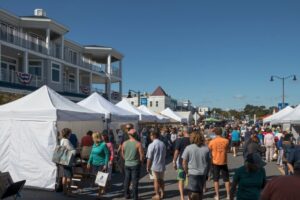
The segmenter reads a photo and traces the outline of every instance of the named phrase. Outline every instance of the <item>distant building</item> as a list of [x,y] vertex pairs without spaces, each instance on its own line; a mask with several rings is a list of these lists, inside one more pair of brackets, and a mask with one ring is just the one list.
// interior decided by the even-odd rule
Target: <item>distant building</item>
[[198,107],[198,113],[200,116],[204,116],[207,115],[210,110],[210,108],[208,107]]
[[135,106],[141,105],[145,105],[146,106],[153,111],[159,113],[168,107],[173,110],[176,110],[177,106],[177,100],[168,95],[163,89],[163,88],[159,86],[155,90],[151,95],[143,94],[140,95],[140,105],[138,102],[138,98],[137,94],[132,95],[132,98],[124,97],[122,98],[126,98],[128,102]]
[[[34,15],[28,16],[17,16],[0,8],[0,91],[5,92],[25,94],[30,92],[43,85],[47,85],[58,92],[72,100],[78,101],[86,97],[96,89],[110,100],[117,101],[121,100],[122,88],[122,63],[123,55],[113,48],[95,45],[84,46],[65,38],[65,35],[70,31],[67,27],[46,16],[46,12],[42,9],[35,9]],[[118,84],[118,91],[111,91],[111,84]],[[92,34],[92,26],[88,33]]]
[[194,107],[193,109],[192,104],[190,100],[180,100],[182,101],[178,101],[177,108],[177,110],[182,111],[193,111],[194,113]]

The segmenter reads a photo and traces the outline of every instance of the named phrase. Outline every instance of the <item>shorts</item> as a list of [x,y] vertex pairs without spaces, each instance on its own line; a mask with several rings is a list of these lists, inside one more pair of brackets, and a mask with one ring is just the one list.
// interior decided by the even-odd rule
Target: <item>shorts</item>
[[238,141],[232,141],[232,147],[239,147],[240,146],[240,142]]
[[158,180],[164,180],[164,171],[162,172],[158,172],[152,171],[153,179]]
[[63,171],[62,176],[68,178],[72,178],[73,174],[73,172],[72,167],[68,166],[63,166]]
[[189,175],[188,177],[188,181],[187,190],[191,192],[197,193],[201,193],[202,194],[205,182],[206,182],[206,176],[204,175]]
[[227,164],[223,165],[214,165],[213,163],[213,178],[215,182],[218,182],[220,178],[220,171],[222,175],[222,177],[224,182],[229,182],[229,172]]
[[178,169],[177,172],[177,180],[182,181],[184,181],[186,178],[186,174],[184,170],[182,169]]

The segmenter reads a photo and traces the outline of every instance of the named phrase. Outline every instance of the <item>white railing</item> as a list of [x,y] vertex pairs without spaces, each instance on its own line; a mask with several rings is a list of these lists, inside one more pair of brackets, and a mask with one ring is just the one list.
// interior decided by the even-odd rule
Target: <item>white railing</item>
[[10,31],[4,28],[3,27],[0,31],[0,39],[3,41],[16,45],[41,53],[46,54],[47,52],[46,44],[45,41],[33,37],[26,33],[23,33],[14,29]]
[[0,81],[16,84],[18,84],[28,86],[39,87],[43,85],[44,85],[44,81],[42,80],[40,76],[32,75],[30,81],[28,81],[28,83],[21,82],[23,81],[18,77],[17,72],[13,70],[1,69],[0,76]]
[[62,85],[64,85],[63,89],[65,92],[76,93],[77,93],[76,83],[65,81],[64,80],[64,84]]
[[[7,28],[5,28],[1,29],[1,26],[0,29],[0,40],[19,46],[27,49],[47,55],[48,53],[46,42],[37,38],[33,37],[26,33],[21,32],[15,29],[9,32]],[[105,75],[105,64],[98,63],[94,61],[90,61],[89,58],[86,57],[78,53],[76,58],[71,58],[68,52],[67,47],[65,51],[64,49],[64,59],[65,61],[70,63],[76,65],[92,70],[99,73],[104,73]],[[50,56],[52,56],[56,58],[61,59],[61,53],[62,49],[60,44],[54,42],[50,42],[49,45],[49,50]],[[111,72],[115,75],[118,75],[118,72],[115,71]]]

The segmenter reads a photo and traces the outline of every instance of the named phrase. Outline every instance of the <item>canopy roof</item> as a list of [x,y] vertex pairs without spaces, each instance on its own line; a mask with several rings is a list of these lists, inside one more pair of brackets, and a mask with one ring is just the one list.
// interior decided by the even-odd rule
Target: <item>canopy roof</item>
[[172,110],[168,107],[169,108],[164,109],[166,110],[161,111],[161,115],[162,113],[163,115],[168,117],[178,122],[183,123],[187,123],[187,120],[182,118],[182,117],[177,114]]
[[106,119],[111,119],[111,121],[134,121],[132,120],[138,121],[139,119],[139,115],[133,113],[123,109],[113,104],[107,100],[99,94],[95,92],[85,99],[79,102],[78,105],[99,113],[104,114]]
[[188,122],[191,122],[193,119],[192,112],[190,111],[176,111],[175,113],[181,117]]
[[290,114],[294,109],[290,106],[288,106],[278,112],[270,116],[265,118],[264,120],[263,118],[263,123],[272,123],[270,124],[278,123],[278,120],[283,117]]
[[139,120],[143,122],[156,122],[157,120],[156,116],[149,114],[141,110],[140,110],[131,104],[125,99],[123,99],[123,100],[116,104],[116,106],[117,106],[128,111],[136,114],[139,115]]
[[151,115],[153,115],[157,117],[157,122],[164,123],[170,122],[170,119],[157,113],[156,113],[153,111],[149,109],[144,105],[142,105],[137,108],[141,110],[142,110],[142,111]]
[[92,121],[100,119],[105,116],[95,112],[82,107],[62,96],[47,86],[43,86],[35,91],[15,101],[8,103],[4,105],[0,106],[0,120],[16,119],[19,120],[50,121]]
[[300,105],[297,106],[297,107],[293,109],[288,112],[286,112],[283,114],[282,114],[278,117],[272,122],[270,123],[286,124],[284,123],[295,124],[300,124]]

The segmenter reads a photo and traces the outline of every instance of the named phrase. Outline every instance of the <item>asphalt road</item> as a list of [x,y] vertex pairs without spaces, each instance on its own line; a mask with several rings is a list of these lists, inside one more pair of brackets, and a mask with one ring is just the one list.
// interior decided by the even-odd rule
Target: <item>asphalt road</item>
[[[93,200],[97,199],[95,191],[93,188],[89,188],[81,192],[81,194],[76,194],[71,197],[66,197],[59,193],[47,191],[27,189],[23,189],[21,199],[26,200],[61,200],[68,199],[89,200]],[[169,159],[165,176],[165,180],[166,200],[179,200],[179,193],[177,185],[176,177],[176,173],[172,166],[171,159]],[[109,192],[100,199],[116,199],[121,200],[125,199],[123,195],[123,182],[124,178],[121,174],[117,173],[113,174],[112,181],[112,186]],[[140,199],[145,200],[151,199],[154,194],[153,184],[143,169],[142,173],[142,177],[139,184],[139,191]],[[240,151],[238,157],[233,157],[232,154],[228,154],[229,162],[230,175],[232,178],[235,169],[239,167],[243,164],[243,160]],[[268,178],[269,179],[280,174],[275,162],[271,162],[273,163],[269,163],[265,166]],[[213,199],[214,195],[214,191],[212,181],[208,181],[207,186],[208,191],[204,195],[204,199]],[[226,193],[224,187],[224,185],[221,180],[220,185],[220,194],[221,198],[226,198]]]

